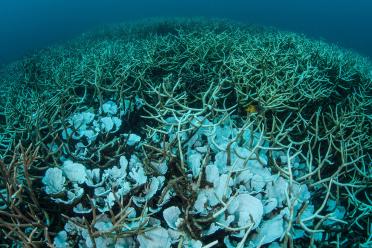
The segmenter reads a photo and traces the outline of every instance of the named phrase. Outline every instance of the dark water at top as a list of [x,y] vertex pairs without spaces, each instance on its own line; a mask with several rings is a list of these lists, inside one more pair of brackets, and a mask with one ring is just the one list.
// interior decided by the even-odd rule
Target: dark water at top
[[1,0],[0,5],[0,65],[19,58],[35,49],[62,42],[76,36],[80,33],[100,25],[125,21],[132,21],[152,17],[201,16],[205,17],[226,18],[249,23],[273,26],[281,29],[303,33],[311,37],[324,39],[355,51],[365,56],[372,58],[372,0],[314,0],[310,1],[302,0],[232,0],[228,1],[218,0],[138,0],[134,1],[122,0]]

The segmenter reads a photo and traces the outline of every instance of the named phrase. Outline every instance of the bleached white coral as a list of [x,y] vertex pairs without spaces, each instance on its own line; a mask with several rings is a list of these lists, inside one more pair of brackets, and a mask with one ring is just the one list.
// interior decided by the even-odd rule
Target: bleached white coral
[[49,168],[46,172],[42,180],[42,181],[46,187],[45,188],[45,192],[48,194],[56,194],[60,193],[65,190],[64,186],[66,179],[63,175],[63,173],[61,169],[57,168]]
[[228,208],[228,213],[234,215],[237,222],[237,227],[247,227],[252,226],[252,229],[255,229],[260,223],[262,219],[263,215],[263,206],[260,200],[248,194],[240,194],[234,198]]
[[[91,211],[89,203],[82,197],[85,193],[89,195],[96,210],[97,219],[93,226],[96,231],[110,232],[114,225],[107,216],[124,202],[129,204],[123,215],[127,219],[119,230],[123,232],[132,232],[141,228],[144,232],[131,238],[119,239],[100,237],[95,238],[96,246],[109,247],[169,247],[182,239],[184,247],[202,247],[202,241],[192,239],[182,225],[186,223],[186,214],[190,218],[200,219],[209,218],[209,222],[199,222],[201,237],[217,234],[224,234],[225,244],[235,247],[248,229],[254,230],[254,234],[249,235],[244,247],[249,247],[260,244],[269,244],[280,238],[286,229],[288,218],[296,216],[302,203],[310,200],[310,193],[306,186],[293,182],[289,191],[289,181],[279,175],[275,175],[267,165],[267,156],[262,148],[268,146],[262,133],[240,129],[233,120],[229,118],[221,123],[197,116],[192,118],[186,128],[196,127],[195,132],[178,132],[177,128],[178,121],[176,117],[167,117],[164,131],[167,135],[166,142],[162,138],[162,132],[157,133],[145,140],[151,142],[163,149],[168,149],[167,145],[179,139],[184,149],[183,158],[186,166],[181,183],[190,187],[193,204],[187,213],[184,206],[175,197],[179,192],[178,185],[169,184],[169,180],[176,178],[173,174],[173,168],[169,167],[169,158],[160,156],[153,160],[141,155],[141,137],[135,134],[127,134],[119,133],[116,137],[124,138],[120,145],[129,150],[115,154],[107,167],[87,169],[82,165],[71,161],[67,155],[62,171],[69,182],[63,196],[53,201],[68,204],[74,203],[73,211],[78,214],[87,216]],[[89,130],[100,139],[102,133],[106,137],[114,136],[107,134],[119,130],[122,120],[112,115],[117,113],[113,102],[106,102],[101,111],[76,137]],[[66,230],[68,237],[78,237],[78,244],[84,247],[92,247],[93,242],[85,228],[70,232]],[[81,149],[74,154],[84,155],[84,149],[89,147],[84,140],[73,140],[75,147]],[[314,213],[313,205],[309,205],[302,214],[301,219],[305,220]],[[289,216],[287,196],[291,198],[293,209],[293,216]],[[171,154],[178,156],[180,154],[176,145],[168,148]],[[340,213],[331,209],[332,217],[336,217]],[[305,234],[291,232],[295,238]],[[260,145],[259,149],[253,150],[253,145]],[[311,226],[312,221],[305,221],[306,225]],[[86,165],[90,160],[83,160]],[[230,149],[226,148],[230,142]]]
[[72,116],[69,120],[70,124],[76,129],[86,129],[88,124],[89,124],[94,120],[95,114],[94,114],[90,112],[84,112],[82,113],[77,113]]
[[136,144],[141,141],[141,137],[135,134],[131,134],[129,135],[130,136],[126,135],[127,140],[127,144],[130,146],[134,146]]
[[189,167],[191,170],[192,174],[194,178],[198,177],[200,172],[201,166],[202,155],[198,152],[190,152],[186,155],[188,155],[188,158],[187,163]]
[[86,178],[85,183],[90,187],[97,187],[102,186],[105,181],[106,176],[105,175],[102,179],[101,177],[101,173],[99,168],[96,168],[92,170],[86,170]]
[[86,214],[92,212],[92,209],[90,208],[86,208],[80,203],[73,208],[74,213],[81,214]]
[[70,160],[66,160],[63,165],[62,170],[65,175],[67,178],[69,180],[74,183],[82,184],[83,183],[86,181],[87,175],[85,166],[79,163],[74,163],[74,162]]
[[160,176],[156,177],[152,177],[150,180],[150,182],[144,193],[145,193],[145,195],[141,197],[134,196],[133,199],[134,203],[138,206],[148,201],[153,198],[158,191],[159,190],[162,188],[165,180],[165,177],[163,176]]
[[177,227],[180,221],[180,216],[181,212],[179,208],[175,206],[173,206],[166,208],[163,212],[163,217],[169,227],[175,230],[177,230]]
[[[122,123],[122,121],[117,117],[103,117],[99,120],[99,124],[97,123],[94,125],[102,131],[106,133],[112,132],[116,132],[120,127]],[[115,130],[114,128],[115,126]]]
[[112,229],[113,227],[113,225],[109,217],[105,215],[102,215],[97,221],[94,225],[95,228],[99,231],[108,231]]
[[67,232],[63,230],[63,231],[58,232],[54,239],[54,241],[53,243],[56,248],[64,248],[69,247],[68,242]]
[[158,227],[151,230],[137,236],[138,241],[140,246],[138,247],[142,248],[146,248],[150,247],[155,248],[166,248],[171,246],[171,239],[167,230],[161,227]]
[[109,132],[113,129],[114,125],[114,124],[111,117],[104,117],[100,119],[101,125],[102,123],[101,127],[103,130],[103,131],[108,133]]
[[129,168],[130,170],[129,175],[131,179],[135,181],[137,186],[140,185],[145,184],[147,181],[147,177],[144,170],[142,163],[139,160],[137,156],[133,155],[132,154],[129,164]]
[[84,189],[80,187],[76,184],[73,184],[73,188],[70,189],[66,191],[66,196],[62,198],[52,198],[56,203],[60,203],[64,204],[69,205],[73,204],[79,200],[80,200],[84,193]]
[[256,244],[264,245],[272,242],[278,239],[284,234],[285,230],[285,226],[283,216],[283,214],[280,214],[268,220],[265,220],[259,228],[258,233],[258,235],[253,239],[258,243]]
[[102,109],[103,113],[109,114],[112,115],[116,114],[118,112],[118,108],[115,102],[114,102],[110,100],[110,101],[105,102],[102,106]]

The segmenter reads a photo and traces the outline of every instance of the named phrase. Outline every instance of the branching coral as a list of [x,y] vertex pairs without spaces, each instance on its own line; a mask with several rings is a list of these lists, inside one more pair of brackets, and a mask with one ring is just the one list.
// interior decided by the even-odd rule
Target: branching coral
[[[371,64],[366,59],[332,45],[290,33],[220,21],[176,19],[121,25],[87,34],[63,46],[46,49],[8,67],[2,71],[0,97],[0,222],[2,239],[29,246],[47,245],[61,247],[67,244],[94,247],[102,245],[146,246],[152,238],[163,239],[161,244],[165,246],[177,244],[194,247],[219,245],[245,246],[276,242],[289,246],[329,245],[350,246],[355,244],[367,247],[371,245],[371,183],[372,91]],[[241,207],[249,201],[255,207],[252,211]],[[264,231],[272,228],[278,231],[269,235]],[[71,235],[79,238],[72,242]]]

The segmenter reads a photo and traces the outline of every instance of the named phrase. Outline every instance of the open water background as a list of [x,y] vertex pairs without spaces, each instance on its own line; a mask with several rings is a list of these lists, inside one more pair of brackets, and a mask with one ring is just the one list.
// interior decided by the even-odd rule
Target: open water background
[[134,21],[140,19],[154,17],[175,17],[179,16],[186,17],[196,16],[220,18],[226,18],[248,23],[271,26],[281,29],[305,34],[310,37],[325,40],[355,51],[365,56],[372,58],[372,0],[219,0],[138,0],[134,1],[124,0],[0,0],[0,65],[8,63],[32,52],[36,49],[63,42],[75,37],[81,33],[101,25],[126,21]]

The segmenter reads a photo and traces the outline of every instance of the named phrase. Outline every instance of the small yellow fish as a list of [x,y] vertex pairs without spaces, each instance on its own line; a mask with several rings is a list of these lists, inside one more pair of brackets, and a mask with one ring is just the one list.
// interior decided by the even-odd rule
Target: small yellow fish
[[252,104],[249,105],[245,107],[245,111],[248,113],[257,113],[258,111],[256,106]]

